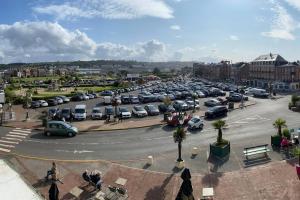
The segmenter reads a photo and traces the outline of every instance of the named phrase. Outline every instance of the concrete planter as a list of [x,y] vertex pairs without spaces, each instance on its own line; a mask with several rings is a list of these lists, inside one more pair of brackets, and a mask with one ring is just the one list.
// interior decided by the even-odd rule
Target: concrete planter
[[278,135],[275,135],[271,136],[271,145],[275,147],[280,147],[281,141],[281,137]]
[[222,157],[220,158],[227,156],[230,152],[230,143],[229,141],[227,145],[220,146],[216,146],[216,143],[212,144],[210,144],[210,155],[212,155],[218,157]]

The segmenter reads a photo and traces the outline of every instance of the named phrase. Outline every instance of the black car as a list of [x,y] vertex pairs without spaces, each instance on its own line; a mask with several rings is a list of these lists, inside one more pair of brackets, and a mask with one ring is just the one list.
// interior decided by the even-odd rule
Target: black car
[[170,112],[172,113],[176,111],[175,110],[173,106],[171,105],[168,106],[164,104],[160,104],[158,107],[158,108],[161,113],[165,113]]
[[71,96],[71,101],[83,101],[84,100],[84,96],[81,94],[78,94],[74,95],[72,98]]
[[104,113],[104,117],[107,118],[109,116],[114,115],[114,108],[111,106],[107,106],[106,108],[105,106]]
[[39,101],[32,101],[31,104],[31,108],[39,108],[41,106]]
[[150,105],[147,105],[144,107],[148,114],[149,115],[159,115],[160,113],[158,108],[153,105],[149,104]]
[[63,108],[61,111],[61,116],[59,117],[66,119],[64,120],[69,121],[73,120],[74,116],[74,113],[72,109],[70,108]]
[[49,99],[47,100],[48,106],[54,106],[58,105],[58,103],[56,99]]
[[121,102],[124,104],[129,104],[130,102],[130,100],[129,96],[126,96],[122,95],[121,98]]
[[48,111],[48,117],[53,120],[60,120],[61,118],[60,117],[60,113],[61,115],[59,108],[50,108]]
[[227,114],[228,110],[226,106],[213,106],[215,107],[211,107],[208,111],[205,112],[205,117],[208,118],[214,118],[224,116],[228,115]]

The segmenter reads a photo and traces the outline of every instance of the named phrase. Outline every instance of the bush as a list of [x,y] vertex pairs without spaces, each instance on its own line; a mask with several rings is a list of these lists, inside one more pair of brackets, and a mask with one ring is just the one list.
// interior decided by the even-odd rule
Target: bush
[[285,137],[290,140],[291,136],[289,129],[285,128],[286,129],[283,129],[282,133],[284,137]]
[[295,106],[297,101],[299,101],[300,99],[300,97],[294,94],[294,95],[291,96],[291,100],[292,106]]

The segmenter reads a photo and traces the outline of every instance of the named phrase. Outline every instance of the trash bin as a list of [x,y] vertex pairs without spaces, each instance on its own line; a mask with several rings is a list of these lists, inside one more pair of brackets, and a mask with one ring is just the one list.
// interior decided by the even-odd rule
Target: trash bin
[[228,109],[234,109],[234,103],[233,102],[229,102],[228,105]]

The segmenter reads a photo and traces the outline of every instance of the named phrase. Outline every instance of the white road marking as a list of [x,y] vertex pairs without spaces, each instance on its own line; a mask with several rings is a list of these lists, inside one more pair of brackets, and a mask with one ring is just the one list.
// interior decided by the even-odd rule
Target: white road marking
[[22,141],[22,139],[13,138],[7,137],[1,137],[4,139],[13,140],[18,141]]
[[21,138],[25,139],[27,137],[18,135],[10,134],[5,135],[11,137]]
[[10,149],[0,148],[0,152],[1,151],[9,153],[11,150]]
[[25,133],[31,133],[31,131],[26,130],[22,130],[18,129],[17,130],[13,130],[14,132]]
[[28,134],[22,133],[11,131],[10,130],[9,134],[13,134],[17,135],[28,136]]
[[77,154],[86,153],[90,153],[95,151],[83,150],[76,150],[72,151],[68,150],[57,150],[55,151],[59,152],[74,153],[74,154],[79,153]]
[[1,143],[16,144],[19,144],[19,142],[9,141],[4,140],[0,140]]
[[31,131],[31,129],[24,129],[20,128],[16,128],[14,129],[21,130]]
[[16,147],[12,145],[2,144],[0,142],[0,146],[5,147],[11,148],[15,148]]

